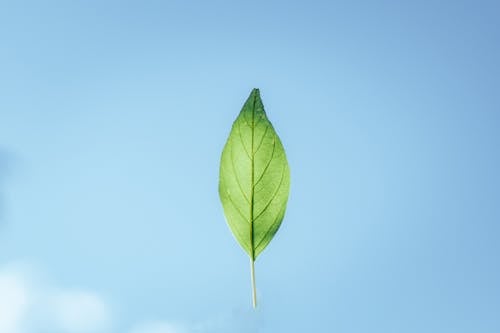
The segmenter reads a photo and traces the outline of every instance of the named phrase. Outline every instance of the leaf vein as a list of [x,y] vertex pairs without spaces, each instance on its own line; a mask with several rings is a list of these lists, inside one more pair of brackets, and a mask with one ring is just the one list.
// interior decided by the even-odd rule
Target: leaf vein
[[242,193],[243,197],[248,204],[250,204],[250,200],[246,197],[245,192],[244,192],[238,177],[234,163],[233,154],[233,148],[231,144],[231,153],[230,158],[233,171],[234,175],[234,179],[235,179],[241,193]]
[[246,154],[249,159],[251,159],[250,155],[247,150],[246,146],[245,146],[241,131],[241,124],[242,123],[238,122],[238,131],[241,143]]
[[273,147],[272,151],[271,156],[264,169],[262,173],[257,180],[253,186],[255,187],[263,178],[271,163],[274,157],[275,148],[276,144],[276,140],[274,137],[273,143]]
[[235,209],[243,219],[245,222],[250,223],[248,219],[245,217],[236,204],[233,200],[229,192],[226,189],[226,193],[228,197],[230,202]]
[[282,206],[279,212],[275,218],[273,222],[269,227],[264,234],[264,235],[257,245],[256,244],[255,249],[259,249],[258,248],[267,237],[270,231],[276,223],[278,219],[283,212],[286,206],[287,202],[288,201],[284,201]]
[[254,123],[253,128],[254,128],[258,127],[256,126],[260,124],[261,120],[265,118],[264,114],[263,116],[262,114],[258,119],[256,123]]
[[269,201],[262,210],[255,218],[253,221],[254,222],[261,216],[262,216],[272,202],[276,197],[281,187],[284,177],[286,166],[285,164],[282,170],[280,181],[276,189],[276,190]]
[[266,126],[266,128],[262,137],[256,149],[253,153],[253,156],[255,156],[261,147],[263,143],[265,137],[270,126]]

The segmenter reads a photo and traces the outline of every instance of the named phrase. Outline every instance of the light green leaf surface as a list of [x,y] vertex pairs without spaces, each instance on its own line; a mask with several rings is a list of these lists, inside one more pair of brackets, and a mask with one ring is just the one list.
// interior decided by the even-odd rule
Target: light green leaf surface
[[251,261],[252,279],[254,290],[254,307],[256,303],[255,296],[254,260],[265,249],[279,229],[285,213],[290,184],[290,171],[282,143],[266,115],[258,89],[254,88],[233,125],[228,139],[222,153],[220,170],[219,193],[228,225],[236,239],[249,256]]

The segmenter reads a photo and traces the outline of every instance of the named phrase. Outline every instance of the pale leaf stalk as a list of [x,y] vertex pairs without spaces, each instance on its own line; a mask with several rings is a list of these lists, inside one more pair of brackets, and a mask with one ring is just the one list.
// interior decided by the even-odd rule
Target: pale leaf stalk
[[250,259],[251,267],[251,275],[252,293],[252,300],[253,308],[256,308],[257,304],[256,286],[255,277],[255,272],[254,261],[251,257]]

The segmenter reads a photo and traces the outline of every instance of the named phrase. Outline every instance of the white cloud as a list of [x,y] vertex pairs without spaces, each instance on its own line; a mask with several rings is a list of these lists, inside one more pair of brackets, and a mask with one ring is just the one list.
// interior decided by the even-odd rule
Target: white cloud
[[22,323],[29,306],[29,297],[26,283],[20,274],[11,269],[0,270],[0,332],[5,333],[17,333],[21,332]]
[[[110,333],[115,332],[112,328],[112,310],[102,296],[95,292],[87,290],[62,288],[46,282],[40,277],[39,270],[29,269],[29,266],[16,264],[7,266],[0,266],[0,333],[43,333],[47,332],[68,333]],[[216,316],[207,321],[190,324],[160,320],[141,322],[133,327],[128,333],[233,333],[256,332],[258,319],[254,311],[240,309]]]
[[94,333],[109,332],[111,317],[110,310],[103,298],[95,292],[78,290],[71,290],[55,287],[47,283],[43,283],[34,270],[28,270],[22,265],[9,265],[4,268],[0,267],[0,333],[34,333],[50,331],[69,333]]
[[52,294],[48,302],[53,310],[53,316],[54,324],[61,328],[63,332],[72,333],[91,333],[105,331],[109,326],[110,312],[104,300],[97,294],[93,292],[74,290],[60,290]]

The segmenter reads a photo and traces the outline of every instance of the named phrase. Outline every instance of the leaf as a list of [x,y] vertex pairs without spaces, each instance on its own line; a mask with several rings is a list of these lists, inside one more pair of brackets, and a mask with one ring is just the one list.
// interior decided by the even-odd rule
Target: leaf
[[222,153],[220,169],[219,193],[227,222],[234,236],[250,258],[253,293],[253,304],[256,305],[254,263],[259,254],[265,249],[279,229],[285,213],[289,193],[290,181],[290,171],[282,143],[266,115],[258,89],[253,89],[233,125],[228,139]]

